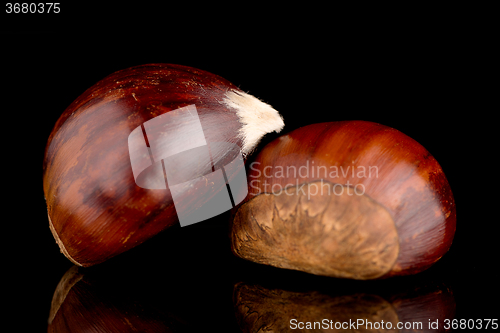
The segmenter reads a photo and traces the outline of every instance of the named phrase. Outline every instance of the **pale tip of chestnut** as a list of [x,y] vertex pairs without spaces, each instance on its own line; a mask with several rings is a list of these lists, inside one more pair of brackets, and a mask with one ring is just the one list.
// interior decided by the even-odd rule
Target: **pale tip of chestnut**
[[250,154],[265,134],[273,132],[279,133],[284,126],[284,122],[282,116],[270,105],[247,93],[241,91],[229,90],[225,95],[223,101],[225,105],[235,110],[242,127],[238,133],[243,144],[241,150],[244,155]]
[[49,224],[50,229],[55,239],[58,246],[59,246],[60,252],[74,264],[82,267],[83,265],[73,259],[66,249],[63,242],[60,239],[53,225],[52,221],[50,217],[50,214],[48,214]]

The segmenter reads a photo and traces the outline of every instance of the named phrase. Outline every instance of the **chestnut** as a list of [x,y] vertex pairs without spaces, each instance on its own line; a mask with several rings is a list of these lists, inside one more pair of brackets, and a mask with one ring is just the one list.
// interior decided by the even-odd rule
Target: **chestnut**
[[363,280],[415,274],[428,268],[442,257],[450,248],[456,228],[456,210],[451,188],[442,169],[434,157],[419,143],[397,130],[380,124],[364,121],[341,121],[315,124],[302,127],[276,139],[264,147],[249,166],[248,181],[249,188],[247,197],[233,213],[230,235],[232,252],[237,256],[258,263],[320,275]]
[[[211,173],[217,165],[229,163],[239,153],[243,170],[243,160],[255,147],[264,135],[273,131],[279,132],[284,125],[282,117],[271,106],[244,92],[230,82],[214,74],[186,66],[170,64],[146,64],[118,71],[96,83],[70,104],[57,121],[48,139],[43,166],[43,186],[48,212],[50,228],[62,253],[76,265],[89,266],[100,263],[142,243],[170,226],[178,224],[180,210],[192,212],[200,209],[204,202],[193,202],[194,193],[208,200],[214,197],[222,188],[209,181],[207,173]],[[175,156],[186,150],[193,153],[181,156],[182,165],[178,164],[179,159],[170,161],[182,182],[186,170],[192,173],[200,172],[201,177],[177,188],[175,193],[181,199],[182,207],[174,205],[172,185],[167,181],[166,159],[156,151],[154,144],[161,140],[160,153]],[[201,161],[198,157],[200,146],[210,159]]]

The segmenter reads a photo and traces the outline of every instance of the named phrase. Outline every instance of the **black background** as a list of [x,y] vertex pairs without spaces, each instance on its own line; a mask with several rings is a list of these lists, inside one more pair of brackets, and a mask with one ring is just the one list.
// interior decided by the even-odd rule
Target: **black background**
[[[360,119],[380,123],[397,129],[421,143],[439,161],[451,185],[457,207],[457,230],[451,250],[431,269],[414,277],[365,282],[322,278],[260,266],[234,258],[227,247],[227,214],[190,227],[176,228],[99,267],[88,269],[89,274],[111,289],[140,303],[175,309],[179,316],[198,327],[217,327],[224,332],[238,332],[231,296],[234,283],[247,280],[271,284],[279,288],[325,288],[332,292],[352,292],[391,293],[391,289],[443,283],[454,292],[457,319],[499,318],[498,258],[497,237],[498,223],[496,198],[498,141],[494,113],[498,111],[498,103],[489,104],[495,93],[491,41],[482,34],[489,30],[488,22],[472,23],[462,17],[456,20],[446,12],[411,19],[405,15],[374,18],[368,13],[362,18],[354,13],[314,16],[315,12],[282,13],[283,23],[276,23],[276,16],[261,14],[244,21],[237,15],[193,15],[189,12],[175,15],[163,9],[164,15],[148,16],[154,8],[125,16],[118,10],[83,11],[67,7],[66,13],[59,18],[8,16],[2,34],[2,66],[3,174],[4,235],[2,269],[9,319],[22,327],[15,331],[45,331],[52,295],[61,277],[72,265],[60,252],[49,230],[42,188],[42,162],[46,141],[55,122],[67,106],[90,86],[114,71],[135,65],[158,62],[182,64],[202,69],[221,76],[273,106],[285,119],[284,135],[297,127],[319,122]],[[260,146],[279,136],[274,133],[265,137]]]

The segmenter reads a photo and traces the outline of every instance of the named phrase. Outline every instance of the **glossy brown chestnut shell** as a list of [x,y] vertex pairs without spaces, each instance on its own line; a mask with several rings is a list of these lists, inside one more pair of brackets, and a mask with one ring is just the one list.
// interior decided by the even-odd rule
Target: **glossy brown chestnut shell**
[[456,226],[456,210],[451,188],[440,165],[422,145],[396,129],[367,121],[341,121],[305,126],[275,140],[262,149],[250,165],[248,177],[249,193],[243,204],[235,212],[231,230],[232,250],[237,256],[259,263],[321,275],[357,279],[371,279],[418,273],[428,268],[443,256],[451,246]]
[[[48,140],[44,162],[43,184],[51,230],[62,252],[74,263],[81,266],[90,266],[104,261],[141,243],[178,222],[170,190],[142,188],[136,184],[131,164],[128,139],[132,131],[141,129],[145,122],[170,112],[194,105],[203,130],[205,140],[209,143],[223,142],[239,148],[243,155],[250,152],[264,133],[281,129],[283,122],[278,113],[268,105],[241,91],[230,82],[214,74],[186,66],[167,64],[148,64],[121,70],[106,77],[87,90],[68,107],[58,120]],[[193,193],[216,191],[202,180],[183,192],[184,198],[191,198]],[[172,147],[189,140],[191,135],[184,133],[184,139],[166,141],[165,146],[182,151],[183,147]],[[263,120],[275,119],[273,130],[265,125],[273,122],[267,121],[261,126]],[[197,161],[186,161],[194,165]]]

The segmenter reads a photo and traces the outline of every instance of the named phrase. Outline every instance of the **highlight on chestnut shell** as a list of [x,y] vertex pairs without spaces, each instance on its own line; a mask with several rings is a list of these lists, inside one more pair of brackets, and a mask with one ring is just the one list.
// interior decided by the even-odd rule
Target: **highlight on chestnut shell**
[[247,198],[234,210],[230,234],[232,251],[237,256],[257,263],[319,275],[364,280],[414,274],[429,268],[450,249],[456,228],[456,210],[451,188],[440,165],[423,146],[398,130],[380,124],[364,121],[342,121],[309,125],[295,130],[274,140],[263,148],[249,166]]
[[214,216],[231,208],[245,197],[247,189],[244,173],[244,158],[253,151],[260,140],[267,133],[280,131],[284,125],[282,117],[269,105],[242,91],[230,82],[212,73],[185,66],[169,64],[148,64],[117,71],[96,83],[75,100],[62,114],[48,138],[43,165],[43,184],[49,219],[49,226],[62,253],[77,266],[91,266],[102,262],[140,244],[169,227],[179,223],[180,216],[194,216],[198,211],[198,223],[202,218],[199,212],[219,197],[225,205],[209,212]]

